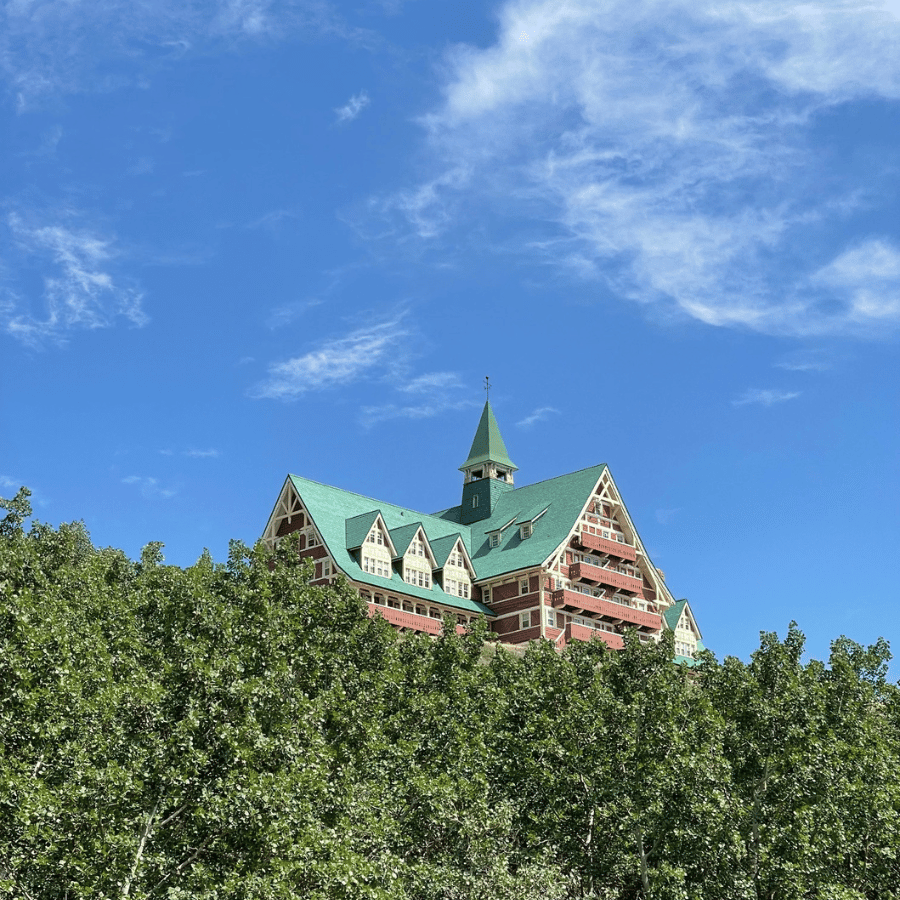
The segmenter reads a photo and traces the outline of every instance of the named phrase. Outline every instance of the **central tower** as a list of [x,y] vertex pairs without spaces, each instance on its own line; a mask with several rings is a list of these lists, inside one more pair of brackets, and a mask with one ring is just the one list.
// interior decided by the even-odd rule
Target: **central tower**
[[467,459],[460,468],[464,475],[460,520],[463,525],[489,518],[499,496],[513,488],[513,473],[518,469],[510,459],[490,403],[486,401]]

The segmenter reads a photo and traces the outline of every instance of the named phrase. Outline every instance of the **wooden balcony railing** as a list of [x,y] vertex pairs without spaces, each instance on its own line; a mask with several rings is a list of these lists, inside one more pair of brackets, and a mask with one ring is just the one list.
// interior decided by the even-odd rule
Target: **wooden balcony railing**
[[[394,608],[383,606],[369,602],[367,604],[370,616],[379,614],[394,626],[433,635],[440,635],[443,629],[441,619],[421,615]],[[455,630],[459,634],[465,634],[466,628],[458,623]]]
[[661,619],[658,614],[642,610],[606,599],[598,598],[577,592],[564,589],[560,589],[551,593],[551,603],[556,608],[565,608],[573,610],[582,610],[592,612],[614,621],[629,623],[655,632],[661,629]]
[[638,578],[627,575],[602,567],[583,562],[573,564],[569,568],[569,579],[580,580],[609,585],[618,589],[634,593],[642,598],[642,581]]
[[623,649],[624,645],[623,637],[620,635],[588,627],[574,622],[568,624],[565,630],[566,642],[573,640],[583,641],[587,642],[593,639],[599,639],[604,641],[607,645],[613,649]]
[[630,545],[591,534],[587,532],[583,532],[575,537],[582,547],[630,561],[636,561],[636,549]]

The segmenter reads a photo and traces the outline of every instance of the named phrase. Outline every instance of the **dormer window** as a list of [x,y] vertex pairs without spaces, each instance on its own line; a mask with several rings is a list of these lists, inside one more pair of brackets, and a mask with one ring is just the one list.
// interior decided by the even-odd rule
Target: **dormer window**
[[491,548],[495,548],[499,546],[501,536],[499,532],[494,532],[489,537],[489,545]]
[[520,527],[520,537],[523,539],[527,539],[532,535],[533,527],[531,522],[525,522]]

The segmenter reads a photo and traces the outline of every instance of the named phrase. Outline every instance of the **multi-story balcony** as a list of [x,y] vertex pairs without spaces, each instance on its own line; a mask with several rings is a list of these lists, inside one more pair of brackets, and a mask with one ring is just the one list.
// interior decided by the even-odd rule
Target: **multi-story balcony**
[[[441,635],[443,628],[441,619],[421,615],[394,608],[379,605],[368,601],[369,616],[379,614],[394,626],[433,635]],[[461,625],[457,624],[456,629],[457,633],[464,634],[466,629]]]
[[572,622],[567,625],[565,629],[565,638],[567,643],[573,640],[583,641],[587,642],[595,638],[602,640],[612,649],[623,649],[624,643],[622,636],[598,629],[594,629],[577,623]]
[[572,579],[604,584],[642,596],[642,583],[641,579],[630,576],[602,567],[583,562],[572,564],[569,568],[569,577]]
[[636,549],[630,545],[591,534],[587,532],[583,532],[575,537],[582,547],[598,552],[606,554],[630,561],[636,561]]
[[661,619],[658,614],[642,610],[613,601],[594,597],[577,592],[564,589],[560,589],[552,592],[550,596],[552,605],[556,608],[562,608],[570,610],[582,610],[592,612],[614,621],[621,622],[656,631],[661,629]]

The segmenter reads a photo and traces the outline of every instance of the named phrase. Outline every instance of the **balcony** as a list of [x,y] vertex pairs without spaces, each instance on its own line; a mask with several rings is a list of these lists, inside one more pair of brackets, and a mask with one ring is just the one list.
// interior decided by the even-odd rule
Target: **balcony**
[[[409,612],[399,609],[383,606],[369,602],[367,604],[370,616],[379,614],[391,624],[397,627],[439,636],[443,631],[442,620]],[[456,629],[457,634],[463,634],[467,631],[464,626],[457,624]]]
[[565,635],[566,643],[573,640],[589,642],[588,641],[597,638],[603,641],[612,649],[623,649],[624,643],[622,636],[598,629],[594,629],[574,622],[567,625],[565,631]]
[[551,602],[554,607],[577,611],[582,610],[595,613],[611,620],[621,622],[656,631],[661,629],[661,617],[655,613],[641,610],[609,600],[593,597],[573,591],[562,589],[550,593]]
[[580,535],[576,535],[576,539],[582,547],[601,553],[607,554],[621,559],[636,561],[636,553],[635,548],[629,545],[588,533],[583,531]]
[[642,580],[637,578],[587,563],[581,562],[569,566],[569,579],[579,580],[608,585],[618,589],[634,593],[642,598]]

